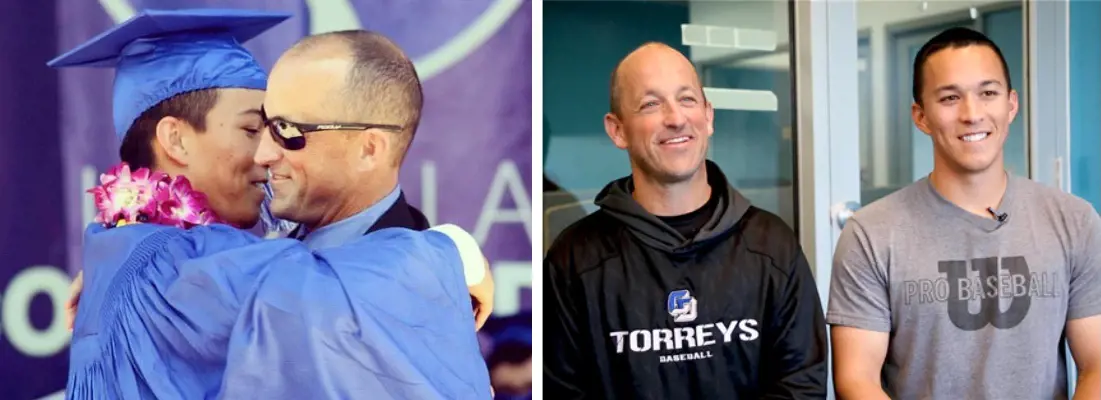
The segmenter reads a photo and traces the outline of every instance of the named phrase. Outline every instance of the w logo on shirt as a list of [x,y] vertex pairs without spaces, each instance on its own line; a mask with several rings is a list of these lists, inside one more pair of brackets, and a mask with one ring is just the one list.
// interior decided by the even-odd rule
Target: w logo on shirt
[[[1020,324],[1026,316],[1030,308],[1033,296],[1039,288],[1030,273],[1030,268],[1023,256],[1000,258],[995,257],[975,259],[968,261],[960,260],[940,261],[938,264],[940,273],[946,274],[947,297],[946,302],[949,319],[958,328],[965,331],[977,331],[991,324],[997,329],[1011,329]],[[978,300],[980,306],[977,313],[972,313],[968,303]],[[1002,298],[1008,299],[1009,306],[1002,312],[1000,303]],[[969,270],[977,272],[977,276],[969,274]],[[1004,269],[1006,274],[999,273]]]

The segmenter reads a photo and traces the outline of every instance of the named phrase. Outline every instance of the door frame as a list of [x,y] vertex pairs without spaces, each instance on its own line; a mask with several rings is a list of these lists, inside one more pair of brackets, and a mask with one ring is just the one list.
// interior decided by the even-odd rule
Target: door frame
[[[1028,67],[1026,77],[1029,90],[1029,107],[1027,111],[1028,127],[1027,131],[1030,160],[1030,177],[1035,181],[1055,187],[1067,193],[1072,193],[1070,157],[1070,7],[1069,0],[1045,0],[1041,1],[1028,1],[1025,5],[1025,38],[1027,63]],[[1066,350],[1068,389],[1068,396],[1073,397],[1077,379],[1077,369],[1068,346]]]
[[855,2],[792,1],[792,38],[796,49],[792,52],[795,84],[796,168],[797,230],[801,245],[814,274],[823,306],[828,305],[828,292],[833,252],[840,230],[830,210],[835,205],[860,200],[859,109],[852,106],[858,103],[858,37]]
[[[791,52],[795,93],[795,118],[797,230],[802,248],[811,267],[824,311],[828,305],[833,250],[841,231],[830,208],[835,205],[860,200],[860,117],[858,108],[859,84],[858,61],[858,36],[855,2],[800,1],[793,0],[791,33],[796,51]],[[831,362],[828,367],[827,394],[830,399],[834,398]]]
[[1025,5],[1025,37],[1027,64],[1026,78],[1028,89],[1027,131],[1030,159],[1029,171],[1032,179],[1058,188],[1066,192],[1071,192],[1070,179],[1071,168],[1068,162],[1070,151],[1070,27],[1069,0],[1045,0],[1041,1],[1028,1]]

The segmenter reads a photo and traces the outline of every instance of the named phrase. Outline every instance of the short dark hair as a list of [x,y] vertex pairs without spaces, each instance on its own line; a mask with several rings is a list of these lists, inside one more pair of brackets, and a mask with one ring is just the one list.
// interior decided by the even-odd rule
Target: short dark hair
[[1007,63],[999,47],[983,33],[968,28],[956,27],[944,31],[933,37],[921,47],[914,61],[913,68],[913,84],[912,93],[913,99],[918,105],[923,105],[921,95],[924,85],[924,73],[923,68],[929,57],[943,50],[961,48],[971,46],[984,46],[990,48],[997,54],[1002,66],[1006,84],[1008,91],[1013,89]]
[[182,120],[200,132],[206,131],[206,116],[216,104],[218,97],[217,89],[212,88],[186,92],[172,97],[159,103],[142,113],[131,125],[127,131],[119,151],[121,161],[126,162],[132,169],[143,168],[153,168],[155,163],[152,143],[156,133],[156,127],[160,120],[166,117],[174,117]]
[[361,121],[369,123],[396,123],[403,127],[403,138],[399,161],[404,158],[419,126],[423,105],[423,89],[414,64],[394,42],[380,33],[361,29],[330,32],[306,38],[295,47],[306,49],[331,38],[337,38],[350,48],[351,66],[345,84],[345,94],[354,113],[379,118],[383,117],[396,118],[396,121],[377,120]]

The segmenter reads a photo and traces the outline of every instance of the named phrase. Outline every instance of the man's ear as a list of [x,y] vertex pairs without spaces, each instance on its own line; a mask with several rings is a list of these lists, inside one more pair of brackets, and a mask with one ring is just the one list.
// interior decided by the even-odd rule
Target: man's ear
[[616,146],[621,149],[626,149],[628,144],[623,131],[621,121],[615,113],[610,112],[605,115],[604,124],[606,133]]
[[714,111],[713,104],[709,101],[705,99],[704,101],[705,109],[705,113],[707,124],[707,133],[706,133],[708,137],[712,136],[714,132]]
[[194,131],[190,126],[179,118],[169,116],[161,119],[156,125],[155,140],[160,149],[162,154],[169,160],[174,163],[183,166],[187,166],[190,158],[187,144],[184,136]]
[[352,136],[350,141],[359,165],[361,171],[369,171],[391,163],[396,159],[400,159],[399,147],[400,134],[395,134],[391,132],[381,132],[373,129],[362,133],[357,132]]
[[1019,111],[1019,97],[1018,93],[1015,89],[1011,89],[1009,93],[1009,98],[1011,110],[1010,111],[1010,117],[1007,123],[1012,123],[1017,115]]
[[927,123],[926,116],[923,106],[918,104],[917,102],[912,102],[911,109],[911,114],[913,122],[917,128],[923,132],[929,136],[931,131]]

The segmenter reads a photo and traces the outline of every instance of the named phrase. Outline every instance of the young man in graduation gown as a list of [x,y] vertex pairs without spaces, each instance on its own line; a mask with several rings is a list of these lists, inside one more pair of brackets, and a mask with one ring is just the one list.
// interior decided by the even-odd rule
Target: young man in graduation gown
[[[383,396],[395,398],[485,398],[489,394],[488,379],[475,336],[465,282],[476,283],[484,277],[484,261],[471,236],[454,226],[444,226],[421,232],[398,228],[381,229],[335,247],[313,250],[294,239],[262,240],[242,230],[219,224],[184,229],[148,223],[107,228],[94,223],[85,234],[84,269],[87,277],[75,323],[67,398],[211,398],[219,395],[231,349],[252,349],[256,354],[279,353],[283,363],[241,367],[269,383],[307,375],[316,380],[309,385],[288,388],[285,398],[354,398]],[[191,178],[195,188],[205,192],[219,218],[239,228],[256,223],[263,172],[250,164],[262,121],[259,108],[267,76],[240,44],[289,17],[281,14],[218,10],[146,11],[51,62],[52,66],[113,66],[117,68],[113,106],[116,135],[123,140],[124,159],[130,146],[152,146],[151,167]],[[214,97],[205,111],[194,110],[202,95]],[[145,140],[130,141],[130,135],[144,130]],[[221,394],[223,398],[253,398],[247,394]]]

